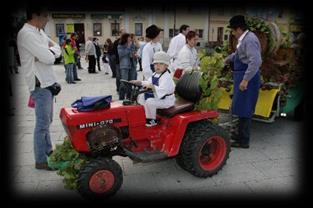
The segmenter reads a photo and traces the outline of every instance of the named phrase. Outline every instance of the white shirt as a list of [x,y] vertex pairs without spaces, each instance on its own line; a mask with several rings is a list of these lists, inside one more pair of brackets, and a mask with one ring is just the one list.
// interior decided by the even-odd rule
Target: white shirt
[[162,51],[162,46],[159,42],[155,43],[154,43],[151,41],[145,45],[142,52],[142,66],[143,70],[144,80],[147,80],[152,76],[153,72],[151,69],[150,65],[153,63],[153,57],[155,52]]
[[184,34],[180,33],[171,39],[167,53],[171,58],[172,59],[176,59],[178,55],[179,52],[186,43],[186,38]]
[[187,44],[186,43],[180,51],[179,51],[177,59],[174,61],[174,65],[178,68],[181,69],[185,69],[183,70],[187,71],[194,69],[197,69],[199,64],[198,58],[197,51],[194,47],[192,48]]
[[[25,23],[22,29],[18,32],[17,41],[17,45],[21,63],[21,70],[25,75],[26,82],[30,91],[33,91],[35,88],[35,75],[41,84],[42,88],[48,87],[56,82],[56,77],[53,69],[53,65],[55,61],[55,59],[61,55],[61,50],[60,46],[49,38],[42,29],[39,29],[27,23]],[[49,42],[50,42],[54,45],[49,48]],[[54,54],[51,52],[53,50]]]
[[[169,72],[165,72],[161,77],[161,74],[156,74],[156,72],[155,72],[152,74],[156,77],[160,77],[159,80],[158,86],[156,85],[154,85],[154,93],[156,96],[156,98],[160,99],[166,95],[169,95],[165,97],[164,101],[174,101],[175,103],[175,97],[174,93],[175,89],[175,84]],[[142,81],[143,86],[144,85],[149,83],[152,84],[152,76],[146,81]],[[171,94],[173,95],[170,95]]]
[[87,40],[89,41],[86,41],[85,50],[85,54],[90,56],[94,55],[96,58],[96,50],[94,45],[92,41],[91,40]]
[[249,30],[247,30],[239,37],[238,42],[236,48],[239,48],[240,45],[244,37],[245,37]]

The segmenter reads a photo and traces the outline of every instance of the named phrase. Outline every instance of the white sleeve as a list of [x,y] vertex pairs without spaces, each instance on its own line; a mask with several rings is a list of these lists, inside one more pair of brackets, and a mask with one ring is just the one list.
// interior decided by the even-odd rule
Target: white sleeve
[[148,49],[151,48],[147,45],[143,48],[142,57],[142,62],[143,74],[145,78],[145,80],[146,80],[152,76],[152,71],[150,67],[150,64],[152,64],[152,59],[153,57],[151,55],[151,51]]
[[170,42],[169,47],[167,51],[167,53],[171,58],[172,59],[174,58],[177,46],[177,42],[175,36]]
[[191,61],[193,61],[189,58],[191,58],[189,52],[183,49],[179,52],[177,62],[178,69],[179,68],[186,70],[191,70],[193,66],[192,67]]
[[53,50],[55,58],[61,57],[60,56],[62,52],[60,47],[59,44],[58,44],[51,39],[44,33],[43,34],[45,35],[49,42],[50,42],[54,45],[48,49]]
[[39,41],[34,38],[33,34],[29,33],[21,37],[20,44],[24,46],[28,51],[42,63],[48,64],[50,65],[54,64],[55,60],[55,56],[49,49],[48,45],[46,45]]
[[87,43],[86,41],[85,52],[87,56],[90,52],[91,48],[90,45],[91,47],[89,40]]

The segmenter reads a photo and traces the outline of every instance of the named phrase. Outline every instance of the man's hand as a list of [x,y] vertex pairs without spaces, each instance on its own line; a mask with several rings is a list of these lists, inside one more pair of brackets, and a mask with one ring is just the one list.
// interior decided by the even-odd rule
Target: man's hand
[[242,92],[243,91],[247,90],[248,85],[248,81],[246,80],[242,80],[239,86],[239,88]]
[[141,81],[139,80],[130,80],[129,82],[136,85],[140,86],[141,85]]

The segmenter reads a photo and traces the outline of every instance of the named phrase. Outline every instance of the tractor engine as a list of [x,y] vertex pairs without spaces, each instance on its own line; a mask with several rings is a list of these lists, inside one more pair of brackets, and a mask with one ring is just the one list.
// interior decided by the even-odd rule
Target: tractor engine
[[122,135],[119,129],[111,126],[105,125],[94,128],[87,135],[87,139],[89,147],[91,151],[91,153],[98,155],[98,154],[105,155],[110,155],[115,151],[117,150],[120,145],[121,141]]

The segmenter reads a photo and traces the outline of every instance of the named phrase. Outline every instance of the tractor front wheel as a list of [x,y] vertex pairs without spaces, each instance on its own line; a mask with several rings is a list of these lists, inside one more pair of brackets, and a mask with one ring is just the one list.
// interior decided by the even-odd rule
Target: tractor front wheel
[[113,195],[119,190],[121,186],[123,181],[123,177],[122,170],[119,164],[112,159],[104,158],[99,158],[89,162],[80,172],[78,180],[78,192],[84,197],[90,199],[99,199],[108,197]]
[[209,121],[203,121],[201,122],[193,123],[188,126],[185,136],[182,142],[179,154],[177,157],[177,162],[180,167],[187,171],[196,176],[205,178],[211,176],[215,174],[225,165],[230,153],[230,144],[229,137],[225,130],[218,126],[213,124]]

